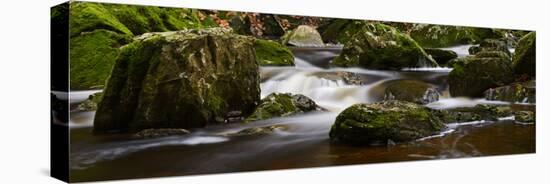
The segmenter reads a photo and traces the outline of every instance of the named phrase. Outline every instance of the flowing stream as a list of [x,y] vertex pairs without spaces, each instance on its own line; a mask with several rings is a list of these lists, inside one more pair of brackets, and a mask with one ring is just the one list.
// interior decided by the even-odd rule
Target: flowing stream
[[[130,134],[93,136],[91,132],[94,112],[71,112],[71,138],[70,158],[71,178],[78,181],[201,174],[310,167],[420,160],[525,153],[535,152],[535,126],[531,124],[520,124],[515,122],[512,117],[504,117],[499,121],[492,122],[484,121],[449,124],[447,129],[438,134],[411,142],[392,146],[376,146],[358,147],[330,142],[328,133],[338,113],[353,104],[376,102],[382,100],[385,87],[392,81],[406,79],[420,80],[429,83],[438,89],[442,95],[440,100],[426,105],[431,108],[442,109],[469,106],[485,103],[508,103],[481,99],[449,98],[447,87],[447,76],[451,69],[447,68],[428,68],[406,69],[402,71],[382,71],[357,68],[329,68],[329,61],[338,54],[341,48],[294,48],[296,67],[261,67],[261,96],[264,97],[274,92],[286,92],[308,96],[328,111],[302,114],[288,117],[275,118],[243,124],[216,125],[194,130],[189,135],[140,140],[132,139]],[[268,126],[281,125],[289,127],[283,130],[276,130],[271,134],[255,136],[225,136],[247,128]],[[346,71],[357,75],[362,84],[349,84],[340,75]],[[458,52],[460,56],[467,55],[467,46],[448,48]],[[79,98],[87,92],[79,92],[74,98]]]

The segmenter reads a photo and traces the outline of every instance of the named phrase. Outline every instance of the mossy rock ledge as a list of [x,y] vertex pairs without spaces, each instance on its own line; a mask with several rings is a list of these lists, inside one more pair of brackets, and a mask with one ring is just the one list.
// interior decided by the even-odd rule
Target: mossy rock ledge
[[515,53],[513,57],[513,62],[514,72],[519,75],[527,75],[532,77],[536,77],[536,32],[531,32],[521,38],[516,49],[515,48]]
[[368,104],[356,104],[346,109],[338,115],[330,131],[330,140],[356,144],[370,144],[385,143],[389,140],[396,142],[402,142],[409,141],[436,134],[446,127],[439,118],[433,114],[431,110],[426,107],[411,102],[399,101],[385,101],[381,102]]
[[282,117],[289,116],[312,111],[323,110],[314,101],[305,96],[300,94],[282,93],[272,93],[261,100],[261,103],[257,107],[253,113],[245,120],[246,122],[267,119],[275,117]]
[[148,33],[138,37],[131,43],[121,48],[121,53],[117,59],[111,76],[104,91],[103,99],[98,107],[94,122],[94,131],[99,133],[103,132],[136,131],[152,128],[186,128],[203,127],[210,123],[223,123],[227,117],[248,116],[260,102],[259,75],[259,69],[254,50],[254,38],[233,34],[230,30],[221,28],[210,28],[212,29],[188,30],[172,32]]
[[502,31],[496,29],[484,28],[467,27],[455,26],[439,25],[421,24],[413,24],[410,30],[410,36],[420,44],[421,46],[434,48],[441,47],[445,47],[464,44],[478,43],[482,40],[488,38],[502,38],[504,35]]
[[363,25],[345,45],[340,55],[333,60],[332,65],[340,67],[361,67],[371,69],[383,69],[398,70],[409,67],[435,67],[439,65],[409,36],[400,32],[396,29],[387,25],[379,23],[369,23]]
[[258,62],[262,66],[294,66],[294,56],[292,52],[285,46],[277,42],[269,40],[259,39],[255,41],[255,49]]
[[[133,36],[142,34],[147,32],[162,31],[172,31],[190,28],[204,28],[218,25],[205,25],[200,21],[196,10],[181,8],[165,8],[150,6],[144,6],[113,4],[105,4],[89,2],[71,2],[68,9],[70,16],[69,22],[70,42],[70,88],[74,90],[97,89],[103,88],[114,64],[115,59],[119,53],[119,48],[123,45],[128,44]],[[54,18],[52,21],[61,21]]]
[[488,100],[494,100],[514,102],[531,103],[536,103],[536,84],[535,80],[531,80],[533,81],[529,81],[521,83],[513,83],[509,85],[492,88],[489,89],[484,92],[485,98]]

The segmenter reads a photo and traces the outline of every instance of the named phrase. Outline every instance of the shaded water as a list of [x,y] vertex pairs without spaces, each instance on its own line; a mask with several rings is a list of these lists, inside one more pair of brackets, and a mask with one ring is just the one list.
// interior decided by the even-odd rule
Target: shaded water
[[[381,146],[358,147],[329,142],[328,132],[338,113],[352,104],[374,102],[382,100],[384,90],[388,83],[396,80],[411,79],[424,81],[436,87],[442,95],[440,101],[428,104],[430,108],[441,109],[468,106],[483,103],[506,103],[479,99],[457,98],[450,98],[447,91],[447,75],[450,69],[441,68],[407,69],[403,71],[380,71],[355,68],[329,68],[329,61],[338,54],[339,49],[329,48],[293,49],[296,56],[296,67],[261,67],[261,96],[264,97],[273,92],[287,92],[306,95],[329,111],[303,114],[290,117],[275,118],[244,124],[235,124],[212,126],[193,130],[189,135],[142,140],[131,139],[131,135],[112,135],[92,136],[91,129],[94,112],[71,112],[71,154],[70,159],[71,177],[72,181],[81,181],[181,175],[296,168],[354,164],[420,160],[525,153],[535,152],[535,126],[531,124],[519,124],[509,117],[495,122],[473,122],[449,124],[448,128],[440,134],[424,138],[410,143],[400,144],[391,147]],[[273,134],[253,136],[225,136],[250,127],[261,127],[269,125],[284,125],[289,129],[277,130]],[[348,84],[338,74],[342,72],[352,72],[357,74],[363,84]]]

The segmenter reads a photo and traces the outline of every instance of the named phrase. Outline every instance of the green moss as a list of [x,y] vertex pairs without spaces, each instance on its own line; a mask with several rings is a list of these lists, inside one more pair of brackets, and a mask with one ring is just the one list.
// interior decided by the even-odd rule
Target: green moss
[[434,48],[441,47],[445,47],[463,44],[479,43],[481,40],[489,38],[501,38],[505,35],[500,31],[495,29],[485,28],[464,27],[456,26],[435,25],[421,24],[415,24],[412,28],[410,33],[411,37],[419,43],[423,47]]
[[257,59],[260,65],[265,66],[294,66],[294,56],[290,50],[285,46],[274,41],[258,39],[256,40],[254,45]]
[[407,67],[415,67],[438,66],[436,62],[411,38],[407,35],[400,32],[396,29],[390,26],[379,23],[370,23],[364,25],[345,45],[340,55],[333,60],[332,64],[336,66],[348,67],[351,66],[359,66],[372,69],[399,69]]
[[345,110],[338,115],[335,122],[330,131],[330,139],[344,142],[357,144],[384,143],[388,140],[398,141],[399,142],[408,141],[431,135],[436,133],[444,127],[443,123],[427,108],[413,103],[398,101],[386,101],[382,102],[369,104],[357,104],[350,107]]
[[464,63],[458,63],[454,64],[454,68],[449,75],[449,90],[452,96],[482,97],[484,91],[490,88],[505,85],[513,81],[513,73],[510,62],[505,59],[498,57],[488,57],[484,58],[472,57],[466,57]]
[[259,120],[267,119],[275,117],[282,117],[316,110],[320,109],[312,100],[302,95],[293,95],[289,93],[273,93],[262,99],[260,104],[256,108],[254,112],[245,121],[247,122]]
[[133,35],[131,31],[114,16],[101,4],[97,3],[83,2],[72,2],[70,5],[70,35],[75,36],[83,32],[92,31],[96,29],[104,29],[127,35]]
[[532,77],[536,77],[536,32],[531,32],[522,37],[518,43],[518,46],[515,51],[513,58],[513,64],[514,72],[519,75],[527,75]]
[[101,88],[105,83],[105,81],[108,77],[118,53],[118,47],[126,43],[131,39],[127,36],[121,35],[111,31],[103,30],[96,30],[96,31],[84,33],[79,36],[70,38],[70,83],[71,89],[80,89]]

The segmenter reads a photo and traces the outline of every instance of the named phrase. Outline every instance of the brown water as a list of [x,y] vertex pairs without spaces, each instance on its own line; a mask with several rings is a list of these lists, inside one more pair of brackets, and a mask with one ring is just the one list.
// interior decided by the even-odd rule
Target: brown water
[[[244,124],[235,124],[212,126],[194,130],[188,135],[142,140],[134,139],[129,135],[92,135],[91,130],[94,112],[71,112],[71,123],[70,174],[72,182],[87,181],[204,174],[328,166],[342,165],[471,157],[529,153],[535,153],[535,124],[524,124],[513,121],[509,118],[494,122],[476,122],[449,124],[447,129],[439,135],[407,143],[398,144],[393,146],[353,146],[331,142],[327,134],[338,112],[355,103],[366,103],[379,101],[386,85],[393,80],[412,79],[424,81],[438,88],[443,95],[440,101],[426,105],[432,108],[442,109],[463,106],[471,106],[481,103],[504,103],[487,101],[480,99],[450,98],[447,94],[446,77],[449,69],[428,69],[420,71],[379,71],[359,69],[346,69],[328,68],[327,62],[339,50],[327,49],[316,52],[309,49],[295,51],[297,58],[297,67],[265,67],[261,69],[262,79],[262,97],[274,92],[288,92],[304,94],[330,111],[305,114],[282,118],[276,118]],[[288,129],[276,131],[266,135],[240,136],[224,136],[251,127],[260,127],[268,125],[286,125]],[[327,80],[321,76],[342,71],[358,73],[364,85],[349,85],[338,79]]]

